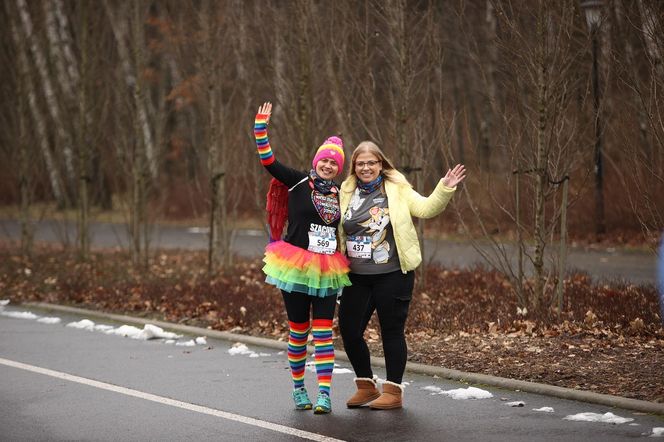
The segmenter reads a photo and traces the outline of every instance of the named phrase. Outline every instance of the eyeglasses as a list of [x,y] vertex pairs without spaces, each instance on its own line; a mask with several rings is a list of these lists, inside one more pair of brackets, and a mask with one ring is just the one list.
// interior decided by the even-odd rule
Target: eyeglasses
[[366,166],[368,166],[372,168],[374,167],[382,161],[379,160],[373,160],[369,161],[364,161],[356,162],[355,165],[356,168],[360,168],[361,169],[365,167]]

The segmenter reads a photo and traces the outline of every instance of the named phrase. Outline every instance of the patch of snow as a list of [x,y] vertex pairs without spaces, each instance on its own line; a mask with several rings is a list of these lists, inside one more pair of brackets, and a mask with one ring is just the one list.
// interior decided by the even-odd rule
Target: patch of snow
[[610,412],[603,414],[589,412],[580,413],[573,415],[568,415],[562,419],[574,421],[600,422],[605,423],[620,424],[630,422],[634,420],[633,418],[626,418],[618,416]]
[[4,300],[0,300],[0,307],[3,307],[9,304],[10,302],[10,300],[6,299]]
[[0,315],[1,314],[8,317],[19,319],[36,319],[40,316],[38,316],[31,312],[23,311],[25,312],[4,311],[0,311]]
[[543,412],[552,413],[554,412],[554,409],[551,407],[540,407],[542,408],[533,409],[533,411]]
[[195,339],[195,343],[199,345],[207,345],[207,342],[206,337],[198,337]]
[[507,402],[505,405],[512,407],[523,407],[525,406],[525,402],[521,401],[515,401],[511,402]]
[[83,320],[75,322],[70,322],[65,326],[69,327],[91,331],[95,330],[94,329],[95,325],[93,321],[87,319],[83,319]]
[[192,347],[196,345],[193,339],[188,341],[182,342],[176,342],[175,345],[178,346]]
[[234,355],[250,355],[255,353],[249,349],[245,344],[239,343],[235,343],[228,351],[229,354]]
[[345,368],[334,368],[333,371],[334,374],[352,374],[353,372],[352,370]]
[[[252,358],[272,356],[268,353],[257,353],[249,349],[246,345],[242,343],[236,342],[228,351],[229,354],[234,355],[246,355]],[[278,353],[282,354],[283,352]]]
[[122,326],[108,330],[104,333],[137,339],[140,334],[141,334],[142,330],[130,325],[122,325]]
[[651,437],[664,437],[664,427],[654,427],[650,436]]
[[145,324],[143,329],[138,328],[130,325],[123,325],[117,328],[106,326],[107,328],[99,329],[107,334],[122,336],[140,340],[161,339],[176,339],[182,336],[173,333],[164,331],[162,328],[151,324]]
[[174,344],[176,341],[172,339],[169,339],[163,342],[166,344]]
[[485,390],[480,389],[475,387],[471,387],[455,389],[446,391],[434,386],[423,387],[424,390],[432,392],[431,395],[444,395],[456,400],[485,399],[493,397],[493,394]]
[[37,322],[48,324],[57,324],[61,323],[61,318],[57,317],[44,317],[37,319]]
[[143,329],[139,335],[137,339],[143,339],[147,340],[152,339],[177,339],[182,336],[171,332],[166,332],[161,328],[157,326],[150,324],[145,324]]
[[96,331],[100,331],[105,333],[116,328],[110,325],[100,324],[98,324],[94,326],[94,330]]

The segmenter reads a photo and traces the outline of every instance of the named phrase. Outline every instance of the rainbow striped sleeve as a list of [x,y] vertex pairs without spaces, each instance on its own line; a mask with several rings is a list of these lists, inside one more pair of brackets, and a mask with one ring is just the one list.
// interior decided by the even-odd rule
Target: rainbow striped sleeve
[[263,166],[267,166],[273,163],[275,159],[270,146],[267,131],[267,114],[259,114],[256,115],[255,120],[254,132],[259,156]]

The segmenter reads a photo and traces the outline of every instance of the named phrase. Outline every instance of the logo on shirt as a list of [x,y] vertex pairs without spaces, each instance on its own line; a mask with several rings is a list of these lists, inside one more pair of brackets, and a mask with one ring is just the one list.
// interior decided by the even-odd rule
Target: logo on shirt
[[319,192],[314,190],[312,193],[312,201],[315,208],[321,219],[327,224],[334,222],[340,218],[340,208],[335,194],[324,195]]
[[358,224],[367,228],[367,233],[371,234],[371,243],[373,251],[372,256],[375,263],[380,264],[387,263],[389,258],[390,245],[386,240],[387,233],[386,228],[390,222],[389,209],[374,206],[370,208],[369,212],[370,218]]

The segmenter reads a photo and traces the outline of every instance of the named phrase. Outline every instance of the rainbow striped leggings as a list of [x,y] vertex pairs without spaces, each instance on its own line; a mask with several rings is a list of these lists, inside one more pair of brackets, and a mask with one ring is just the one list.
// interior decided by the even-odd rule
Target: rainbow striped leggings
[[310,332],[313,334],[314,352],[314,362],[317,375],[319,390],[329,395],[334,362],[334,350],[332,338],[332,324],[336,303],[336,296],[317,297],[297,292],[282,292],[289,322],[288,357],[294,388],[304,387],[304,376],[307,353],[306,348]]

